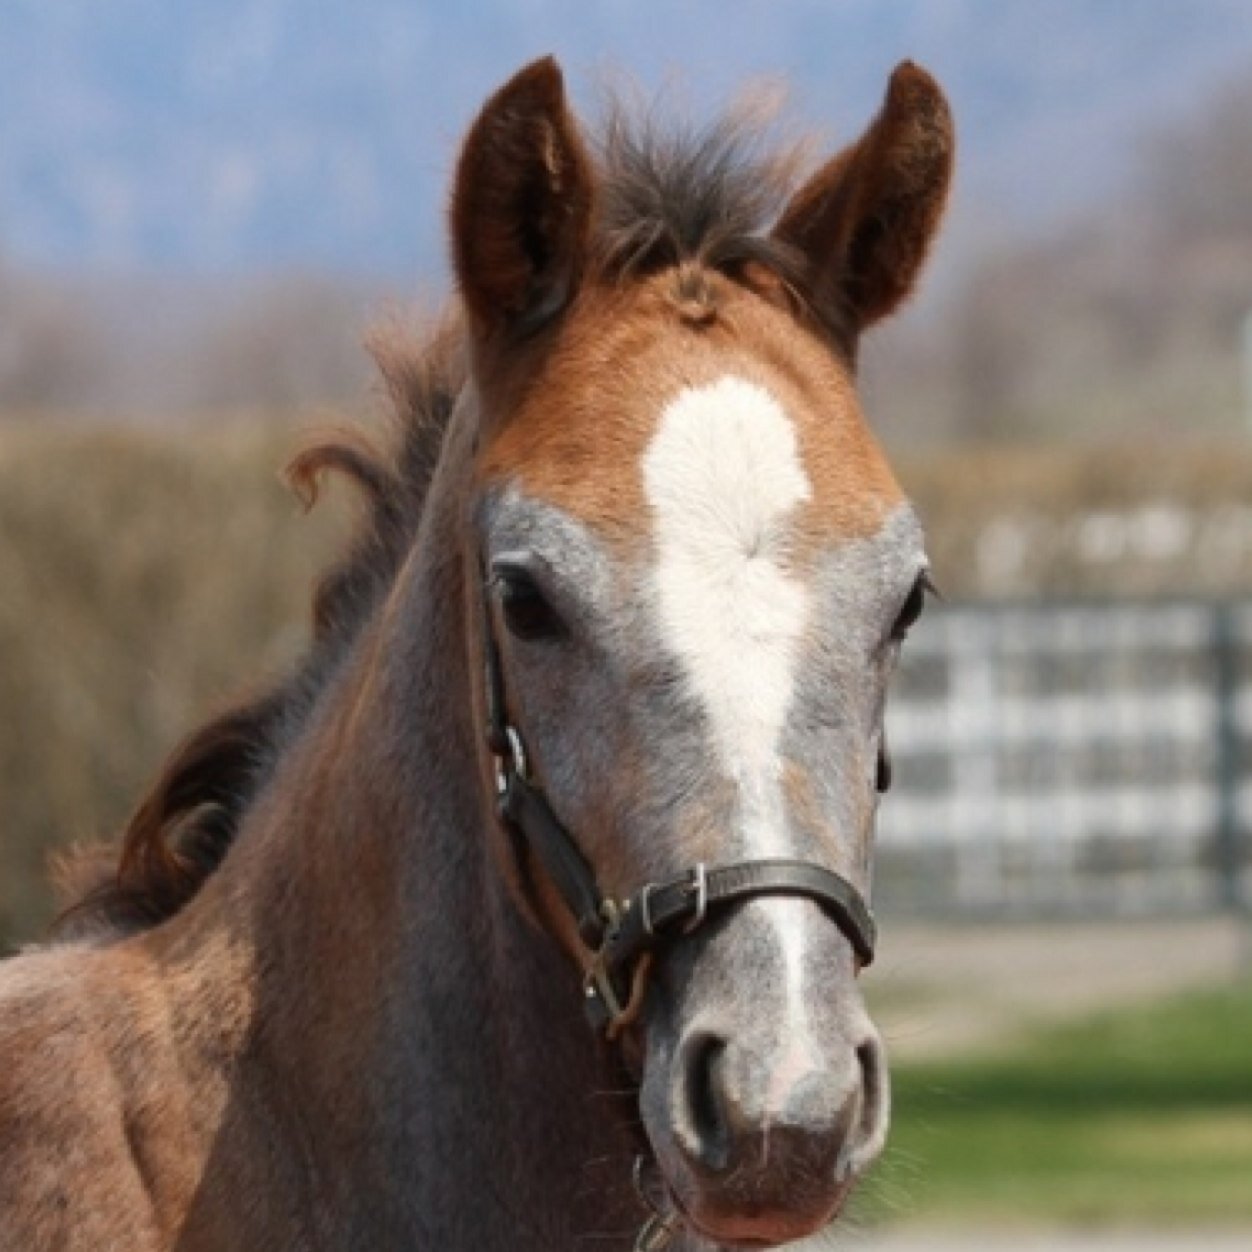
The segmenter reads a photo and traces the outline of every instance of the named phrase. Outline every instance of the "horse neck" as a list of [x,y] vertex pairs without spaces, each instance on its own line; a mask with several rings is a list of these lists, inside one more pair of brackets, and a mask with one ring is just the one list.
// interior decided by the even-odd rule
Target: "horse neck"
[[312,1163],[308,1185],[342,1236],[396,1239],[409,1233],[479,1250],[569,1247],[619,1209],[628,1227],[634,1211],[628,1196],[629,1141],[618,1126],[606,1068],[581,1017],[576,973],[551,939],[522,917],[493,858],[493,804],[484,790],[465,617],[467,554],[459,533],[469,455],[452,448],[437,479],[416,550],[380,615],[322,701],[312,725],[282,764],[235,849],[192,906],[183,950],[248,949],[249,1010],[239,1038],[239,1082],[265,1075],[265,1119],[285,1121]]

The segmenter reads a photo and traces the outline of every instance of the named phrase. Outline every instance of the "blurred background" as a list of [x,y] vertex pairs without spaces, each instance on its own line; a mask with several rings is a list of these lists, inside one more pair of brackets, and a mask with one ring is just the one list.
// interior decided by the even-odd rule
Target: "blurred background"
[[860,1199],[853,1239],[894,1249],[1252,1247],[1252,445],[1252,0],[671,0],[666,5],[582,0],[6,0],[0,20],[0,939],[7,951],[39,937],[52,914],[44,866],[55,847],[116,831],[165,753],[198,719],[290,662],[303,645],[309,581],[342,541],[350,514],[333,506],[304,519],[275,473],[310,426],[371,416],[379,406],[361,338],[378,317],[437,306],[445,286],[443,209],[456,144],[483,96],[530,56],[556,51],[583,111],[594,114],[604,81],[624,76],[666,96],[670,111],[708,112],[754,81],[786,85],[788,113],[830,148],[858,134],[899,58],[925,63],[950,92],[962,137],[957,192],[922,298],[866,347],[865,402],[927,524],[936,576],[945,596],[911,638],[889,720],[898,783],[883,808],[877,896],[886,936],[869,988],[897,1061],[896,1131],[883,1165]]

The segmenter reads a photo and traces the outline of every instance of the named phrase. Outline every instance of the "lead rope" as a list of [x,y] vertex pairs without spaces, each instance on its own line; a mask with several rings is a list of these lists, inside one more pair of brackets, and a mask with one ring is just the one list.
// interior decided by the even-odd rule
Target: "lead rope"
[[636,1157],[633,1169],[633,1180],[636,1192],[650,1214],[638,1233],[632,1252],[661,1252],[670,1245],[681,1224],[681,1217],[671,1203],[657,1201],[649,1192],[644,1179],[644,1171],[648,1163],[642,1154]]
[[641,1229],[634,1245],[634,1252],[660,1252],[669,1246],[680,1225],[680,1220],[675,1212],[667,1214],[655,1214],[649,1217]]

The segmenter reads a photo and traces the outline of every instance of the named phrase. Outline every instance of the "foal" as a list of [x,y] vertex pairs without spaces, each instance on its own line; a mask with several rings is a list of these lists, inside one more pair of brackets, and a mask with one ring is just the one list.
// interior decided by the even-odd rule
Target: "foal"
[[877,796],[889,779],[882,720],[886,683],[927,586],[920,530],[860,414],[853,383],[858,336],[908,295],[941,212],[951,170],[951,123],[940,89],[915,65],[899,66],[869,131],[792,191],[726,127],[678,139],[616,122],[592,157],[567,106],[554,62],[528,66],[486,103],[460,154],[451,212],[461,316],[420,359],[392,351],[381,362],[404,419],[389,458],[348,442],[306,454],[295,474],[308,487],[322,468],[346,471],[372,503],[356,548],[318,589],[312,650],[289,682],[199,731],[175,755],[131,823],[119,861],[71,913],[62,940],[6,964],[0,982],[0,1247],[17,1250],[430,1249],[501,1252],[676,1246],[694,1250],[804,1242],[827,1227],[884,1142],[888,1119],[887,1063],[855,981],[874,948],[866,894]]

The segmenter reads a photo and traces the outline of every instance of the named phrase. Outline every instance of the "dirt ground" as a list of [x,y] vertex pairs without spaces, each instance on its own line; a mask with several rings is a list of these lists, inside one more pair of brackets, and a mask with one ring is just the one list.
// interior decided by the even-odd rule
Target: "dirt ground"
[[850,1237],[842,1246],[849,1252],[1004,1252],[1008,1248],[1014,1252],[1247,1252],[1252,1245],[1252,1235],[1248,1232],[1100,1232],[1064,1231],[1041,1233],[990,1230],[938,1235],[886,1234],[875,1237]]
[[918,925],[885,920],[878,960],[866,976],[867,993],[893,1056],[912,1058],[950,1054],[979,1047],[1036,1026],[1232,978],[1252,970],[1252,928],[1230,916],[1174,921],[1099,923],[1019,923],[971,926]]

